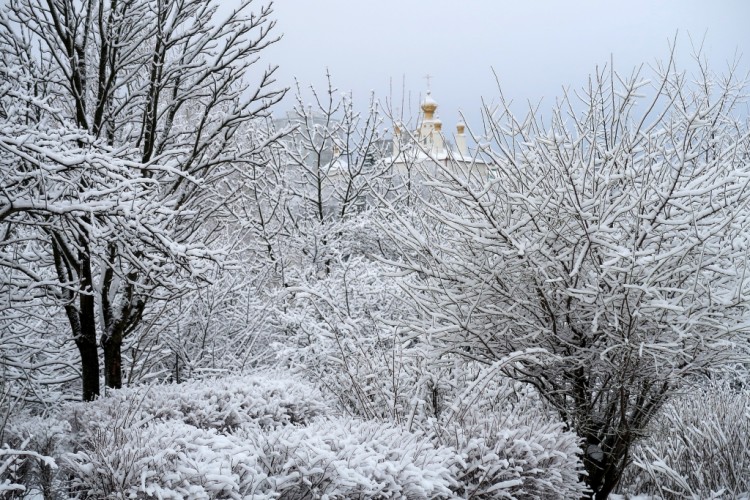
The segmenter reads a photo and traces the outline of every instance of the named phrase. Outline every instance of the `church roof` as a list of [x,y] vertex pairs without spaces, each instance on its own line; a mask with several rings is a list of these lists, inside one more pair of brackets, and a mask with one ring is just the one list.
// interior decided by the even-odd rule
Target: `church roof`
[[441,151],[434,154],[429,154],[421,148],[410,148],[393,155],[383,158],[384,162],[394,163],[420,162],[428,160],[435,160],[439,161],[446,160],[452,160],[464,163],[479,164],[487,164],[491,163],[477,156],[465,155],[457,150],[445,148]]

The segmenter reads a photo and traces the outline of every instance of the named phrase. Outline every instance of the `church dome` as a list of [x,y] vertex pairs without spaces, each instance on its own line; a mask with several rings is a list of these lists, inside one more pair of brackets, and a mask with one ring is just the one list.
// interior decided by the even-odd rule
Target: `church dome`
[[426,96],[421,106],[421,108],[426,115],[432,115],[438,106],[437,102],[431,97],[431,92],[428,90]]

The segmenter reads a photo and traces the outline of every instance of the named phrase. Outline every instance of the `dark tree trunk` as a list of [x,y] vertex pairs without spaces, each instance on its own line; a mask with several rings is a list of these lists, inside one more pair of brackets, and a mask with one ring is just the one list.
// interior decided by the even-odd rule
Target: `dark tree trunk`
[[[63,237],[57,233],[50,233],[52,239],[53,259],[60,283],[74,282],[77,276],[81,288],[75,293],[69,289],[64,288],[61,295],[64,301],[64,307],[71,329],[71,333],[81,359],[82,401],[92,401],[100,394],[99,365],[96,324],[96,312],[92,286],[90,263],[86,253],[79,253],[77,259],[67,246]],[[86,248],[85,239],[78,241],[82,248]],[[75,304],[77,298],[78,308]]]
[[82,401],[92,401],[100,395],[99,363],[95,319],[95,311],[92,297],[81,295],[79,302],[81,306],[80,310],[68,303],[65,308],[75,343],[81,359]]
[[83,401],[92,401],[97,398],[100,393],[99,368],[99,363],[98,352],[95,338],[91,339],[82,336],[75,340],[79,351],[81,359],[82,391],[82,397]]
[[100,395],[99,361],[97,342],[94,298],[90,295],[81,293],[79,300],[80,310],[70,305],[66,306],[66,311],[74,338],[81,358],[82,395],[83,401],[91,401]]
[[[81,335],[75,339],[81,356],[82,368],[83,401],[93,401],[100,393],[99,368],[99,361],[97,343],[96,306],[93,294],[93,280],[89,255],[87,251],[79,255],[80,267],[80,278],[81,290],[79,294]],[[86,240],[81,238],[80,244],[85,246]]]
[[[118,260],[118,249],[115,244],[111,244],[108,249],[108,255],[109,263],[102,277],[100,297],[104,327],[104,332],[101,338],[101,343],[104,353],[104,362],[105,384],[108,388],[118,389],[122,387],[122,346],[124,337],[140,322],[146,302],[135,296],[135,282],[138,276],[134,270],[127,274],[125,284],[115,284],[114,279],[114,270]],[[117,304],[113,304],[109,298],[113,295],[120,295]]]
[[111,388],[118,389],[122,387],[122,360],[121,351],[122,341],[115,336],[108,336],[103,340],[102,345],[104,353],[105,379],[105,383],[106,387]]
[[614,489],[618,482],[605,482],[601,485],[601,489],[597,493],[594,500],[604,500],[608,499],[610,494]]
[[602,461],[593,460],[586,450],[584,451],[583,463],[587,473],[586,482],[592,493],[584,498],[599,500],[607,498],[609,494],[614,488],[615,484],[607,484],[605,470],[606,464]]

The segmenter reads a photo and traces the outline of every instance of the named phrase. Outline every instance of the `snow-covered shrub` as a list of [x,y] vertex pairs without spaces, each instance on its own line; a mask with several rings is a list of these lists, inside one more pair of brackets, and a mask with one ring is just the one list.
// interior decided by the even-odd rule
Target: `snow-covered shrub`
[[402,423],[415,409],[416,396],[422,389],[421,378],[424,372],[424,360],[417,341],[406,342],[399,336],[394,324],[413,310],[397,281],[385,275],[394,269],[360,256],[343,257],[339,255],[333,259],[331,272],[322,278],[312,277],[288,290],[285,307],[276,314],[281,328],[287,332],[284,342],[277,346],[278,356],[290,369],[312,379],[335,397],[342,411],[360,418],[389,420]]
[[276,373],[268,373],[251,376],[223,378],[168,385],[122,389],[92,403],[73,405],[71,410],[75,421],[85,423],[92,421],[117,419],[128,414],[131,421],[146,419],[178,420],[202,429],[215,429],[222,432],[231,432],[242,424],[253,423],[267,429],[289,424],[304,424],[319,416],[328,414],[330,410],[325,396],[311,384]]
[[246,425],[234,434],[224,435],[213,429],[203,430],[182,422],[172,421],[122,427],[92,424],[82,435],[80,451],[64,458],[65,472],[74,476],[70,489],[81,498],[204,498],[282,498],[293,499],[312,498],[345,499],[410,498],[415,499],[454,498],[457,485],[454,476],[457,457],[453,449],[433,446],[427,437],[384,424],[336,419],[320,421],[307,427],[287,426],[268,432],[256,426]]
[[26,466],[26,459],[24,447],[26,443],[22,443],[21,449],[16,448],[12,448],[7,444],[0,445],[0,498],[14,498],[18,495],[22,495],[26,490],[24,483],[24,479]]
[[678,398],[668,405],[653,426],[650,436],[633,450],[633,463],[623,477],[621,489],[628,492],[653,494],[668,498],[750,498],[750,389],[727,383],[714,383]]
[[326,413],[325,398],[311,386],[291,379],[275,379],[257,376],[115,391],[108,396],[84,405],[71,405],[70,410],[76,433],[77,451],[64,457],[65,472],[74,478],[70,487],[76,494],[89,498],[120,498],[154,496],[164,498],[257,498],[270,497],[297,498],[313,490],[333,498],[390,498],[396,496],[431,498],[450,495],[454,482],[452,468],[457,456],[451,449],[434,447],[429,438],[383,424],[339,420],[310,422]]
[[[455,479],[459,458],[452,448],[436,446],[424,433],[412,433],[390,424],[346,419],[316,419],[312,422],[299,418],[282,418],[267,410],[261,415],[272,414],[274,418],[232,419],[232,425],[217,417],[221,412],[218,406],[200,405],[199,412],[175,413],[155,411],[155,402],[136,392],[118,391],[111,396],[87,405],[76,414],[77,451],[63,456],[64,472],[72,477],[71,492],[83,498],[321,498],[338,499],[361,498],[451,498],[459,487]],[[220,402],[230,383],[215,381]],[[184,392],[188,397],[192,392],[188,386]],[[159,399],[167,409],[170,402]],[[161,387],[151,391],[159,395]]]
[[265,477],[256,465],[259,451],[251,441],[238,439],[231,435],[222,435],[213,429],[203,430],[176,420],[125,427],[93,424],[83,432],[80,451],[66,456],[65,463],[66,472],[73,476],[71,488],[79,497],[92,499],[109,498],[215,499],[220,498],[275,498],[264,492]]
[[436,439],[457,449],[463,463],[458,476],[462,485],[461,494],[469,498],[484,499],[504,498],[516,499],[580,498],[587,489],[582,480],[583,466],[579,456],[581,452],[576,434],[565,430],[563,423],[545,409],[537,393],[530,388],[501,378],[496,381],[494,377],[485,383],[471,387],[457,399],[457,404],[436,423]]
[[312,386],[287,377],[255,376],[120,390],[91,403],[70,405],[67,410],[73,429],[74,452],[62,454],[63,474],[70,480],[69,491],[80,498],[322,498],[337,499],[404,498],[520,498],[579,497],[584,490],[576,437],[546,413],[535,393],[500,379],[480,387],[472,386],[457,397],[452,408],[445,403],[440,419],[418,416],[409,421],[415,432],[392,422],[331,417],[323,396]]
[[52,498],[53,480],[57,465],[53,457],[69,428],[66,424],[55,419],[45,419],[29,415],[19,396],[13,394],[19,385],[2,377],[5,372],[0,375],[0,498],[21,498],[38,491],[45,499]]
[[[149,327],[136,330],[124,340],[123,351],[128,353],[130,364],[126,374],[128,385],[149,383],[164,379],[166,373],[177,383],[222,374],[245,373],[250,370],[268,366],[276,359],[272,348],[275,330],[268,322],[273,309],[270,298],[266,297],[263,290],[269,272],[261,268],[261,264],[246,263],[236,269],[219,274],[212,284],[186,291],[180,298],[169,303],[169,307],[156,303],[149,304],[144,311],[144,321]],[[228,224],[224,232],[238,231],[237,227]]]
[[[55,415],[46,417],[36,416],[31,416],[21,413],[8,423],[4,431],[5,445],[11,447],[0,451],[0,456],[8,452],[10,448],[16,448],[16,458],[13,464],[5,468],[6,474],[12,471],[12,475],[19,481],[24,484],[26,493],[38,492],[45,499],[56,498],[56,494],[61,488],[58,478],[58,468],[53,457],[57,457],[66,450],[69,445],[71,428],[68,422]],[[2,480],[2,472],[0,472],[0,483]]]
[[345,419],[321,420],[307,427],[290,427],[279,428],[263,438],[264,459],[260,462],[273,490],[283,498],[374,499],[397,498],[421,499],[454,497],[453,491],[457,486],[454,476],[458,458],[453,449],[434,446],[427,437],[419,433],[412,433],[388,424]]
[[461,471],[459,478],[464,485],[463,493],[472,498],[524,498],[542,499],[554,497],[559,494],[561,498],[579,498],[587,487],[579,480],[584,468],[578,456],[580,452],[575,435],[564,430],[563,424],[554,422],[503,422],[491,417],[483,422],[477,422],[472,426],[454,429],[453,441],[466,465]]
[[[265,434],[280,427],[306,424],[329,411],[325,397],[311,385],[298,380],[274,374],[264,374],[113,391],[107,396],[90,403],[70,405],[67,410],[74,429],[77,451],[64,456],[65,473],[73,477],[71,488],[84,498],[264,498],[269,484],[255,462],[261,453]],[[232,434],[242,428],[245,438],[239,438]]]

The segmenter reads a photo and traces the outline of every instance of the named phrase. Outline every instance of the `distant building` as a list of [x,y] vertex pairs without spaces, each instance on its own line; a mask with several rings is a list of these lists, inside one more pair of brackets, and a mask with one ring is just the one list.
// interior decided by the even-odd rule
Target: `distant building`
[[404,178],[413,176],[415,169],[435,175],[442,174],[487,179],[489,172],[489,165],[478,156],[470,154],[465,133],[466,125],[460,122],[456,125],[455,147],[448,143],[442,129],[442,121],[434,115],[439,106],[428,91],[421,105],[422,120],[414,134],[406,133],[398,123],[394,124],[392,148],[391,156],[382,160],[391,164],[394,172]]
[[[438,105],[429,91],[421,104],[422,115],[419,125],[414,132],[406,132],[398,123],[394,124],[392,141],[376,141],[366,158],[354,158],[356,165],[349,165],[350,156],[335,145],[326,150],[326,161],[318,171],[323,181],[317,193],[327,199],[327,210],[337,210],[341,207],[340,193],[358,192],[353,202],[357,210],[377,204],[379,197],[392,200],[404,196],[425,194],[424,178],[459,179],[481,184],[488,180],[491,172],[490,164],[477,155],[472,155],[467,145],[466,126],[462,123],[456,124],[455,145],[446,141],[441,120],[435,115]],[[375,189],[380,194],[374,197],[369,189]],[[319,187],[311,183],[307,189],[314,190]]]

